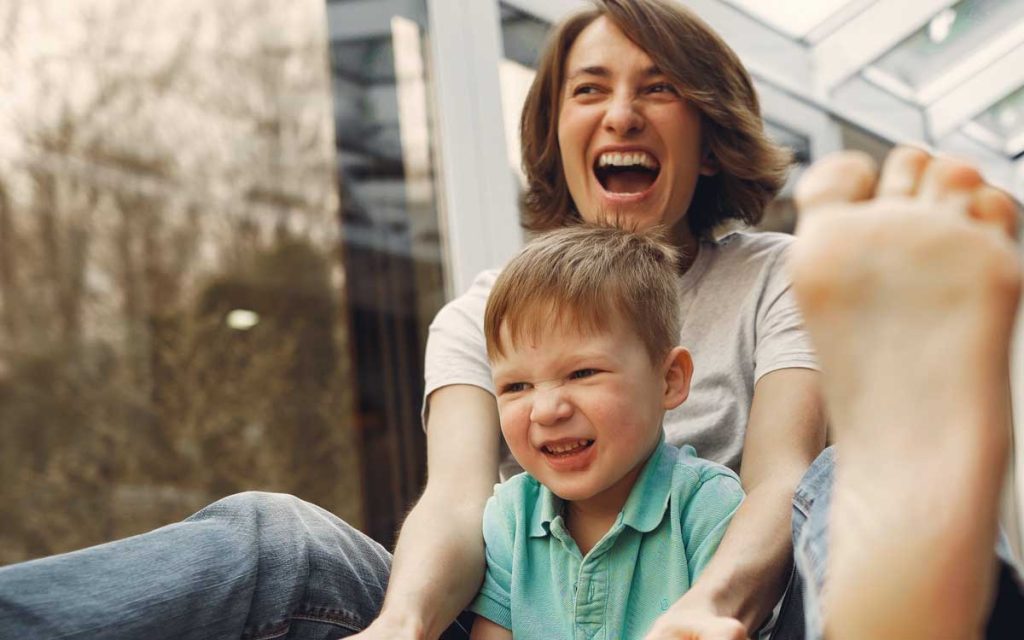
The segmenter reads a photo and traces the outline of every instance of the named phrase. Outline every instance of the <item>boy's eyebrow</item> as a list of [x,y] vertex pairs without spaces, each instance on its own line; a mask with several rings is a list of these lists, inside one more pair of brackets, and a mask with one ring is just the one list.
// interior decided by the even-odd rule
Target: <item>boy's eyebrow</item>
[[[579,68],[571,71],[567,76],[566,80],[571,80],[584,75],[595,76],[604,78],[611,76],[611,71],[606,67],[599,65],[592,65]],[[662,71],[655,65],[651,65],[642,72],[643,77],[652,77],[664,75]]]

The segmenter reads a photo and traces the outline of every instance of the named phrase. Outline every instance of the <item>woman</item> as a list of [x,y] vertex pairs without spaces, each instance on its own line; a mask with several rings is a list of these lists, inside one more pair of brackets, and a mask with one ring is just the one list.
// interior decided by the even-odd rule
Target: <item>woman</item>
[[[739,623],[751,632],[763,624],[784,591],[791,567],[790,505],[795,486],[825,442],[815,363],[792,300],[782,265],[788,238],[773,234],[736,234],[716,243],[711,230],[729,218],[754,223],[782,184],[788,157],[765,137],[751,80],[733,52],[700,20],[677,5],[647,0],[604,2],[556,27],[525,105],[522,120],[524,164],[529,181],[526,227],[539,231],[583,220],[613,217],[618,223],[639,227],[666,225],[687,260],[681,276],[686,320],[680,343],[694,351],[694,387],[682,410],[665,418],[670,442],[694,444],[700,454],[739,470],[748,494],[711,565],[688,594],[668,610],[660,626],[678,633]],[[363,638],[432,637],[468,602],[484,569],[478,522],[498,468],[499,432],[481,330],[483,306],[496,273],[484,273],[465,294],[441,311],[432,326],[426,359],[426,415],[429,475],[427,489],[403,526],[384,610]]]

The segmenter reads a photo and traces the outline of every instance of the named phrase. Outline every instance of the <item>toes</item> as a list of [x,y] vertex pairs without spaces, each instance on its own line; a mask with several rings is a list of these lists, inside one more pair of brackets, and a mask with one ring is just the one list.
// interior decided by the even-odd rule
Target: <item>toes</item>
[[832,154],[815,163],[805,171],[795,190],[795,202],[802,215],[808,211],[823,205],[855,202],[868,199],[873,195],[876,181],[877,169],[873,160],[866,153],[847,151]]
[[921,178],[918,193],[919,197],[928,201],[952,201],[961,200],[965,206],[980,187],[984,185],[984,180],[980,173],[971,165],[957,160],[942,158],[935,158],[927,165]]
[[1017,207],[1012,198],[1003,191],[988,185],[983,185],[972,194],[968,209],[969,215],[974,219],[984,223],[992,224],[1012,238],[1016,237],[1018,229],[1018,215]]
[[932,158],[926,151],[917,148],[900,146],[892,150],[885,160],[879,181],[877,192],[878,197],[909,197],[917,193],[923,176]]

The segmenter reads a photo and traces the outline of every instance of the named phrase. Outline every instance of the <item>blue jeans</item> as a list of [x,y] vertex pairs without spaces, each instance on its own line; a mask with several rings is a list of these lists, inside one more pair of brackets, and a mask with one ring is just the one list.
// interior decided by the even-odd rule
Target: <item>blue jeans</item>
[[[138,536],[79,551],[0,568],[0,638],[176,639],[243,638],[250,640],[278,638],[321,640],[346,637],[366,627],[379,612],[390,571],[390,556],[381,546],[323,509],[288,495],[250,492],[229,497],[215,503],[182,522]],[[835,452],[827,448],[809,469],[794,497],[793,528],[797,571],[772,636],[773,640],[803,638],[805,617],[808,638],[821,639],[820,589],[824,583],[828,540],[828,512]],[[1018,574],[1011,567],[1007,546],[1001,544],[997,552],[1003,561],[997,598],[988,630],[987,638],[1020,638],[1024,623],[1024,599]],[[444,640],[465,640],[465,627],[456,622],[445,634]]]
[[[790,598],[803,601],[801,606],[791,607],[790,611],[802,608],[804,613],[805,637],[809,640],[820,640],[824,637],[820,595],[827,579],[826,572],[829,537],[829,515],[836,457],[834,446],[822,452],[806,473],[795,493],[793,504],[793,528],[795,576],[800,588],[791,588]],[[986,638],[1024,638],[1024,586],[1005,536],[1001,535],[996,548],[996,554],[1000,562],[996,597],[986,632]]]
[[287,495],[251,492],[235,495],[216,502],[186,520],[152,532],[79,551],[0,568],[0,638],[176,639],[329,639],[346,637],[366,627],[379,612],[389,575],[390,556],[381,546],[323,509]]

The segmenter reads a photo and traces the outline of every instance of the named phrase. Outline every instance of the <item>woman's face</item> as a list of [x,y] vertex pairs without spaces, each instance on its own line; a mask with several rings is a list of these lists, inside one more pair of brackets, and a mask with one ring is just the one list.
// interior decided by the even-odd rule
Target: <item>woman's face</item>
[[702,158],[700,113],[682,97],[671,81],[655,67],[647,53],[635,45],[606,17],[595,20],[579,34],[568,54],[558,125],[559,146],[568,188],[583,220],[593,222],[609,218],[643,229],[659,224],[671,228],[683,218],[692,198],[699,175],[714,174],[713,166]]

